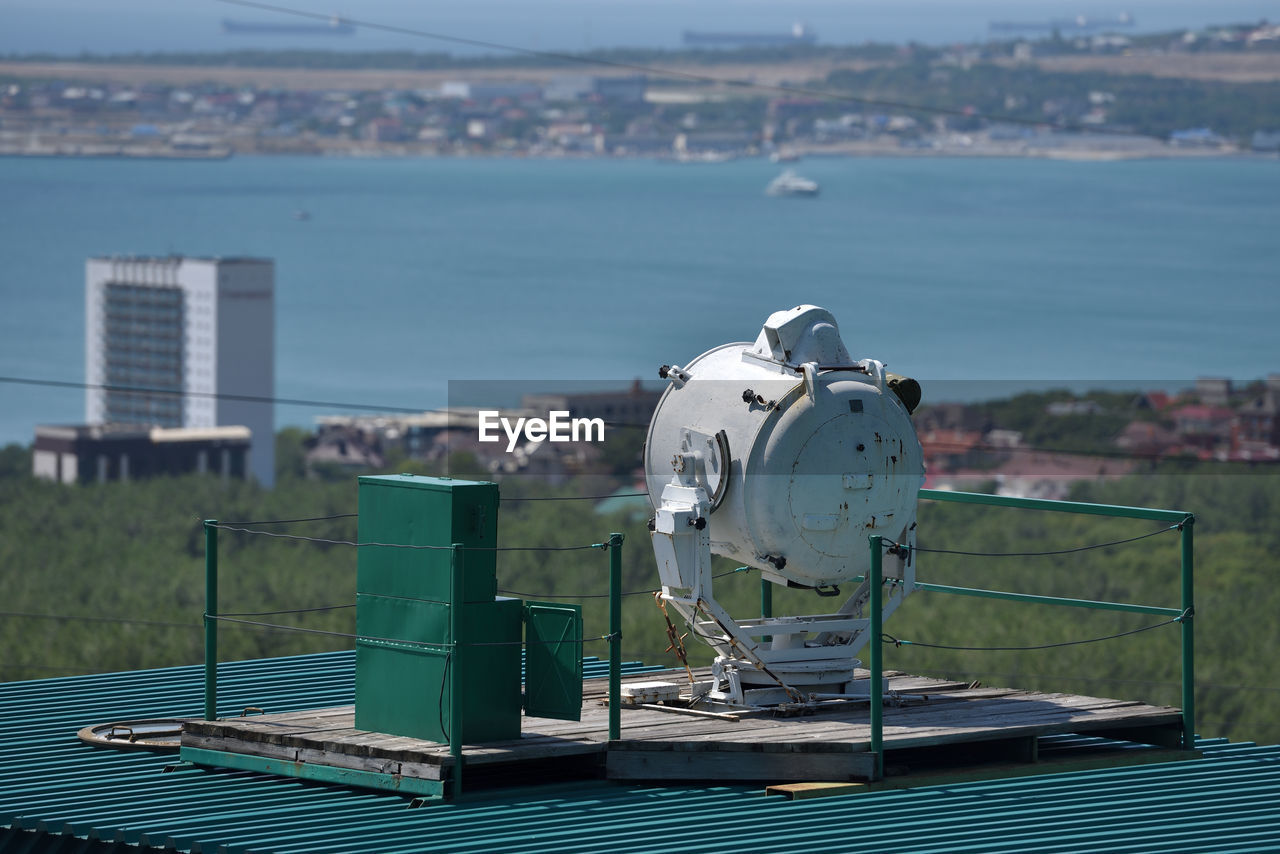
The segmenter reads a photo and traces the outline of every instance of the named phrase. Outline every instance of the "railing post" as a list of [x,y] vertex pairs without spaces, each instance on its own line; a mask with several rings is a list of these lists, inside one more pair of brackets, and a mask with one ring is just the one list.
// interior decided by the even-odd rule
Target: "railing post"
[[611,533],[608,542],[610,565],[609,590],[610,614],[609,631],[610,635],[609,658],[609,697],[608,701],[609,729],[608,737],[610,741],[620,740],[621,685],[621,644],[622,618],[621,589],[622,585],[621,568],[621,549],[624,539],[623,533]]
[[[761,577],[760,584],[761,617],[766,619],[773,617],[773,583]],[[772,642],[772,637],[768,635],[761,637],[762,642],[767,643]]]
[[1194,545],[1194,516],[1188,516],[1181,524],[1181,605],[1183,612],[1181,624],[1182,656],[1182,696],[1183,748],[1189,750],[1195,747],[1195,691],[1194,668],[1194,567],[1193,551]]
[[449,751],[453,760],[451,796],[456,799],[461,795],[462,785],[463,743],[461,689],[463,684],[462,673],[463,662],[461,638],[463,590],[463,544],[454,543],[452,549],[449,620],[450,634],[448,681],[449,696]]
[[870,535],[869,608],[869,658],[870,680],[869,693],[870,707],[871,745],[874,762],[874,780],[883,778],[883,706],[882,685],[883,681],[882,642],[883,593],[882,588],[882,535]]
[[217,520],[207,519],[203,522],[205,538],[205,587],[206,599],[204,617],[204,662],[205,666],[204,719],[214,721],[217,717],[217,663],[218,659],[217,638],[218,587]]

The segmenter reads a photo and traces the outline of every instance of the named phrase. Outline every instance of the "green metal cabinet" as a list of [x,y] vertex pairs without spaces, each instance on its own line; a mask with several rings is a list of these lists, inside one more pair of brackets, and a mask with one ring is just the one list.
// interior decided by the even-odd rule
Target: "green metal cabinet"
[[[359,542],[367,544],[360,549],[357,584],[357,655],[355,722],[356,728],[447,743],[454,722],[450,718],[450,668],[458,667],[462,740],[469,743],[519,738],[522,695],[520,691],[522,601],[496,598],[495,554],[498,496],[497,484],[402,475],[359,478]],[[453,543],[464,544],[461,590],[452,590]],[[460,607],[459,638],[451,635],[451,611]],[[399,548],[407,545],[439,548]]]
[[[496,543],[499,494],[495,483],[400,475],[359,477],[359,556],[358,561],[355,726],[359,729],[448,743],[454,732],[452,687],[456,670],[461,742],[470,743],[516,739],[520,736],[522,704],[531,715],[577,720],[580,715],[582,688],[582,607],[496,597]],[[453,589],[455,556],[461,563],[460,590]],[[525,691],[522,696],[522,646],[527,646]],[[452,544],[464,546],[456,556]]]

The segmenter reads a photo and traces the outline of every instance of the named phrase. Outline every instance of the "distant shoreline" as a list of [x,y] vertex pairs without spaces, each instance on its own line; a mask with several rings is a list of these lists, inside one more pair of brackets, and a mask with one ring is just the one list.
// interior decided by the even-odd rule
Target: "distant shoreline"
[[[536,152],[473,152],[405,151],[378,149],[329,150],[321,151],[287,150],[234,152],[228,149],[205,152],[161,150],[133,151],[99,150],[69,151],[17,150],[0,145],[0,158],[59,160],[144,160],[210,162],[223,161],[238,157],[290,157],[352,159],[398,159],[590,160],[621,161],[647,160],[682,165],[712,165],[729,160],[769,160],[765,154],[741,155],[714,161],[645,154],[628,155]],[[811,152],[801,155],[800,159],[1027,159],[1087,163],[1103,163],[1185,159],[1280,160],[1280,154],[1237,150],[1205,150],[1172,148],[1138,153],[1115,152],[1103,150],[1046,149],[1035,151],[899,149],[887,147],[876,150]]]

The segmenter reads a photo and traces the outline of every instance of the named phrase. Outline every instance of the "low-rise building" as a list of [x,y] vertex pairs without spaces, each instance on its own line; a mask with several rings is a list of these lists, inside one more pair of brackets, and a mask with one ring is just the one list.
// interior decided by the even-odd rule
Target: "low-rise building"
[[1157,457],[1175,454],[1180,446],[1178,438],[1173,432],[1160,424],[1152,421],[1134,421],[1127,425],[1114,441],[1117,448],[1137,456]]
[[524,409],[545,413],[553,411],[567,411],[572,418],[601,418],[607,423],[623,423],[633,425],[648,425],[662,392],[658,390],[647,389],[637,379],[628,389],[619,391],[598,391],[563,393],[530,394],[522,396],[521,405]]
[[1233,393],[1232,381],[1228,378],[1222,377],[1200,377],[1196,379],[1194,391],[1196,396],[1203,405],[1214,407],[1227,407]]
[[1203,405],[1188,405],[1175,410],[1171,413],[1176,434],[1186,443],[1197,447],[1210,449],[1219,444],[1230,440],[1236,412],[1228,408]]
[[106,425],[37,425],[32,458],[33,473],[36,477],[66,484],[121,481],[157,476],[172,476],[196,473],[242,478],[246,476],[252,437],[250,429],[241,425],[197,428],[142,427]]

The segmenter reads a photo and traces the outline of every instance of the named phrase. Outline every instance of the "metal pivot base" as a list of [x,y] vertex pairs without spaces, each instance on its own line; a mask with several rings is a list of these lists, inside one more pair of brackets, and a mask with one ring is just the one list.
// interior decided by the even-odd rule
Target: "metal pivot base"
[[[771,676],[760,672],[751,662],[720,657],[712,665],[715,680],[704,696],[713,702],[756,708],[808,705],[825,700],[871,700],[874,692],[870,680],[854,678],[853,671],[861,663],[856,660],[843,659],[824,662],[808,662],[800,670],[790,670],[783,664],[774,664],[770,669]],[[883,677],[878,697],[883,700],[889,697],[888,680]]]
[[[869,610],[874,607],[881,619],[890,615],[914,587],[914,573],[909,550],[891,556],[893,594],[886,603],[879,599],[880,584],[873,591],[871,577],[857,577],[858,586],[835,613],[736,619],[720,604],[714,592],[708,519],[713,508],[706,484],[707,463],[702,454],[703,439],[686,429],[672,480],[665,485],[652,525],[652,539],[662,587],[661,602],[683,616],[693,637],[711,647],[719,655],[713,668],[717,677],[710,699],[747,706],[806,705],[810,694],[845,695],[859,691],[855,679],[856,655],[877,634]],[[912,533],[904,529],[901,537],[911,544]],[[762,563],[775,569],[779,566],[761,559]],[[772,574],[760,566],[767,580]]]

